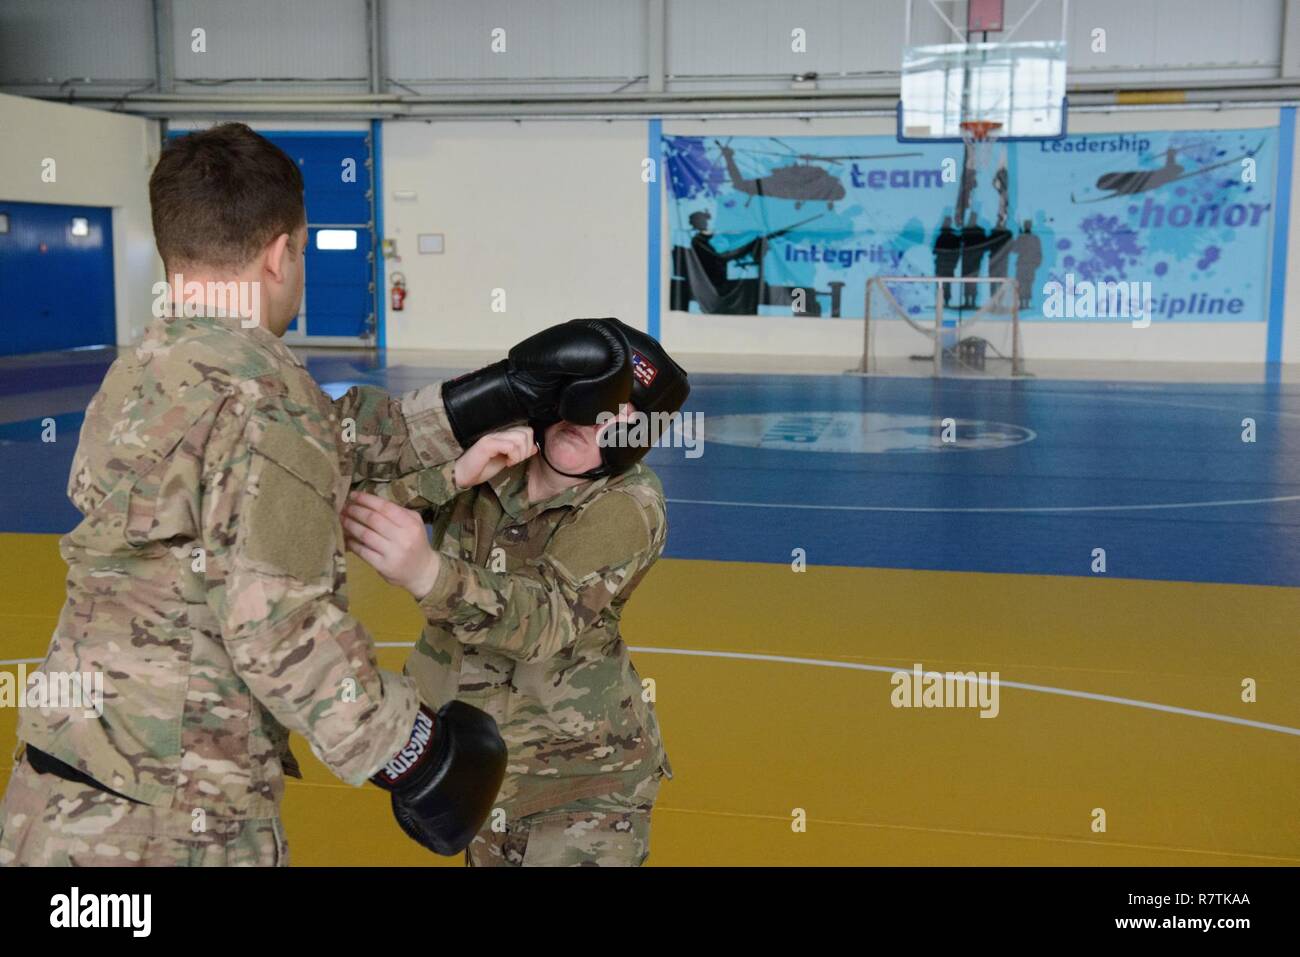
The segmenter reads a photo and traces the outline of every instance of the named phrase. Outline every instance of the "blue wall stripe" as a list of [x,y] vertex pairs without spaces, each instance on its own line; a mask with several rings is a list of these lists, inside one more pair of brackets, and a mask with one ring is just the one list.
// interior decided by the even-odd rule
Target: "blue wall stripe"
[[372,144],[372,181],[375,227],[372,239],[374,246],[374,269],[376,321],[376,345],[382,367],[386,346],[386,305],[387,301],[386,278],[386,263],[382,255],[382,242],[384,234],[382,176],[382,121],[372,119],[370,123]]
[[1296,108],[1288,105],[1280,110],[1279,130],[1278,165],[1276,176],[1274,229],[1272,257],[1270,301],[1267,332],[1266,361],[1269,365],[1269,380],[1277,374],[1282,357],[1282,346],[1285,315],[1285,291],[1287,275],[1289,224],[1294,157]]
[[658,340],[660,336],[661,285],[661,205],[662,189],[660,178],[665,174],[662,163],[662,118],[652,118],[648,124],[648,145],[647,156],[654,161],[655,174],[647,184],[648,237],[647,242],[647,333]]

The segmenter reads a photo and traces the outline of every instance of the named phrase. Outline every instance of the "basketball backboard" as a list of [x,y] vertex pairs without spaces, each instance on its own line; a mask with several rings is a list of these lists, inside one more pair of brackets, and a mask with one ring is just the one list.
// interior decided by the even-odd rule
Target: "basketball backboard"
[[961,142],[963,125],[978,122],[993,125],[999,140],[1043,140],[1064,137],[1066,130],[1066,36],[1067,0],[908,0],[898,113],[898,140],[909,142]]

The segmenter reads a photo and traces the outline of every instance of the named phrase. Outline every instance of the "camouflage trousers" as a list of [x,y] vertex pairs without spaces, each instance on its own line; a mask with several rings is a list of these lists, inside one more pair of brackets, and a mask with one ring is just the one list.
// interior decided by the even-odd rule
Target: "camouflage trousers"
[[280,819],[239,820],[206,818],[201,833],[194,832],[190,812],[139,804],[54,775],[37,773],[24,757],[14,768],[0,810],[0,866],[287,866],[287,848]]
[[651,811],[660,785],[660,776],[655,774],[626,791],[576,801],[513,819],[507,814],[503,822],[495,812],[466,851],[466,864],[477,867],[546,866],[641,866],[649,855]]

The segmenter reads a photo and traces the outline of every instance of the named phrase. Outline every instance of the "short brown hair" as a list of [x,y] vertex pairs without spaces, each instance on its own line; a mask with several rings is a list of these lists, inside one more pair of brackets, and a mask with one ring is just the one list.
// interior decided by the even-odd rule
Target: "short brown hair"
[[275,145],[242,123],[227,123],[176,138],[167,144],[151,176],[149,185],[153,228],[158,251],[168,269],[197,265],[226,269],[244,267],[277,235],[293,232],[305,223],[302,174],[293,160]]

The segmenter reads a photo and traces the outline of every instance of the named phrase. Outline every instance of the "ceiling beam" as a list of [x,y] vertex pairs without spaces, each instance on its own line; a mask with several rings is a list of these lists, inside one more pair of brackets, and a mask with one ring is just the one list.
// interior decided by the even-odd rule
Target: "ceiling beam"
[[174,64],[174,25],[172,0],[152,0],[154,56],[154,73],[155,87],[160,93],[169,94],[173,92],[175,87]]

